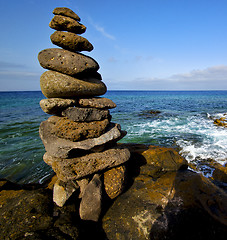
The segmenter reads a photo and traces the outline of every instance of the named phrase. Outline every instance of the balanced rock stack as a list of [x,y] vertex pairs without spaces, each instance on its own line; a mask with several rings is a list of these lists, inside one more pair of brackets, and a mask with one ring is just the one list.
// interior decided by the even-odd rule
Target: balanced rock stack
[[124,137],[126,132],[122,131],[120,125],[111,122],[111,117],[109,109],[116,107],[115,103],[109,99],[97,96],[105,94],[107,90],[105,85],[101,80],[101,76],[98,72],[99,66],[95,60],[78,52],[85,51],[91,51],[93,48],[92,44],[86,39],[78,35],[85,32],[86,27],[79,22],[80,18],[71,10],[67,8],[57,8],[53,10],[54,16],[49,25],[52,28],[56,30],[51,36],[52,43],[63,48],[54,48],[42,50],[39,54],[38,58],[41,66],[48,70],[41,75],[40,82],[42,92],[47,99],[40,100],[40,105],[43,111],[54,116],[50,117],[40,125],[40,135],[46,150],[43,159],[55,171],[57,178],[53,192],[53,200],[59,206],[63,206],[67,200],[75,191],[79,192],[78,196],[81,200],[79,212],[82,219],[97,221],[101,211],[103,191],[112,199],[119,195],[122,191],[124,187],[125,175],[125,167],[124,163],[129,160],[130,156],[129,150],[116,144],[118,140]]

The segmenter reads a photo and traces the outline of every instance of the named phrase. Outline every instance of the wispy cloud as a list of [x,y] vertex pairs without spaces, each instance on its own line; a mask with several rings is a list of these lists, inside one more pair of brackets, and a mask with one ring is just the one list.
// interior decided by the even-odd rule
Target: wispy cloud
[[13,63],[2,61],[0,59],[0,70],[10,69],[21,68],[25,68],[26,66],[22,64]]
[[28,72],[12,71],[13,72],[5,71],[0,71],[0,77],[34,77],[42,75],[39,73],[32,72]]
[[108,60],[108,62],[113,63],[117,62],[118,60],[114,57],[109,57]]
[[223,65],[219,66],[215,66],[207,68],[203,70],[194,70],[188,73],[172,75],[169,79],[174,81],[183,82],[198,82],[217,81],[227,81],[227,66]]
[[114,40],[116,39],[115,36],[112,35],[106,32],[105,28],[104,30],[104,27],[101,26],[94,22],[91,18],[92,17],[89,17],[89,21],[92,26],[105,37],[109,39]]
[[122,89],[145,90],[227,90],[227,68],[226,64],[221,66],[215,66],[211,67],[201,70],[193,70],[187,73],[175,74],[171,76],[166,78],[144,77],[137,77],[131,81],[125,82],[121,81],[120,85],[116,82],[112,84],[111,89],[118,89],[118,85]]

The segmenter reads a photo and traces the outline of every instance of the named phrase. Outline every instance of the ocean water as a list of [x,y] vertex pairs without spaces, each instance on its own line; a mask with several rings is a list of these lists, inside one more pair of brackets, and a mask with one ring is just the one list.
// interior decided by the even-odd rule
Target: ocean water
[[[104,96],[111,99],[117,104],[117,108],[111,110],[112,122],[116,122],[121,124],[122,129],[129,133],[119,142],[130,143],[142,143],[154,145],[158,145],[176,148],[189,162],[196,164],[200,164],[212,159],[217,161],[222,164],[225,164],[227,160],[227,128],[219,127],[213,124],[213,119],[222,117],[227,111],[227,91],[108,91]],[[50,115],[45,114],[39,106],[39,101],[44,98],[41,92],[0,92],[0,178],[6,178],[12,181],[23,183],[37,182],[42,183],[52,172],[51,168],[43,162],[42,157],[45,152],[44,147],[39,137],[38,131],[40,122],[46,120]],[[150,114],[150,110],[159,112],[155,114]]]

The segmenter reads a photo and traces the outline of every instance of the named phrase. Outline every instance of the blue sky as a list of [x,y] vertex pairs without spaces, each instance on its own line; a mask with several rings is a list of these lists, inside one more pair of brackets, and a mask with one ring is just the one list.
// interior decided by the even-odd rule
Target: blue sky
[[50,35],[55,31],[48,26],[53,16],[52,12],[55,7],[69,7],[80,16],[81,22],[87,27],[87,31],[82,36],[87,38],[94,46],[93,52],[83,52],[92,57],[99,63],[102,76],[108,90],[227,90],[227,0],[148,0],[132,1],[82,0],[2,0],[0,4],[1,11],[0,18],[1,31],[0,44],[0,91],[35,90],[40,90],[39,81],[40,76],[45,70],[38,63],[37,56],[40,51],[46,48],[56,47],[50,42]]

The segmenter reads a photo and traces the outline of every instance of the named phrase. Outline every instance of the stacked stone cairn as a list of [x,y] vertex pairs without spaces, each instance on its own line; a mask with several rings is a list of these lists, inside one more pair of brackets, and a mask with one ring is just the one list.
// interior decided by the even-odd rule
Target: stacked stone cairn
[[112,199],[116,198],[124,189],[126,168],[124,163],[130,159],[130,153],[128,149],[116,143],[117,141],[124,137],[126,132],[121,130],[120,124],[110,122],[111,120],[109,109],[117,107],[115,103],[109,99],[99,96],[105,94],[107,89],[102,80],[101,76],[98,72],[99,66],[95,60],[78,52],[94,50],[92,44],[86,39],[78,35],[86,32],[86,27],[80,23],[80,18],[71,9],[58,7],[53,12],[54,16],[49,25],[52,28],[56,30],[50,37],[53,44],[62,48],[52,48],[43,50],[39,53],[38,58],[41,66],[48,70],[41,75],[40,80],[40,84],[43,95],[47,98],[40,101],[40,106],[45,113],[53,115],[40,124],[40,128],[39,133],[45,147],[46,151],[43,157],[44,161],[52,167],[57,177],[53,190],[53,200],[58,206],[62,207],[72,194],[77,192],[79,198],[81,198],[79,212],[81,219],[86,220],[98,221],[101,211],[103,195],[108,196]]

